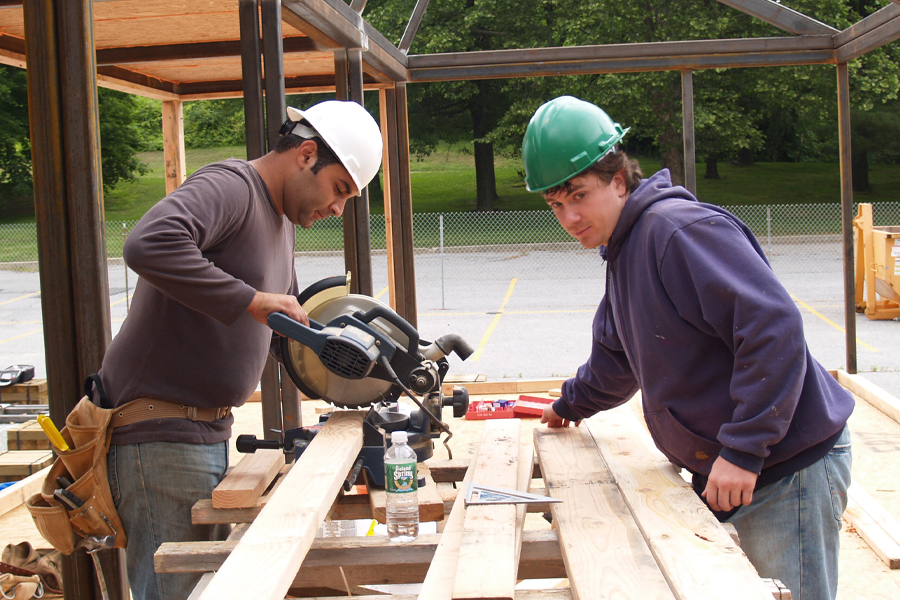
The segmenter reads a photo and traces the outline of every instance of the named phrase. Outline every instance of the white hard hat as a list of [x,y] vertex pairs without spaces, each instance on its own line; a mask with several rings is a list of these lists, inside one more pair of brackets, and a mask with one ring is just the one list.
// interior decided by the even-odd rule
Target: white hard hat
[[[287,107],[287,115],[293,121],[298,122],[304,119],[311,125],[315,132],[332,150],[349,173],[357,187],[361,190],[375,177],[381,164],[383,144],[381,133],[376,122],[366,109],[356,102],[331,100],[319,103],[304,111],[291,107]],[[298,123],[290,132],[309,138],[309,129]]]

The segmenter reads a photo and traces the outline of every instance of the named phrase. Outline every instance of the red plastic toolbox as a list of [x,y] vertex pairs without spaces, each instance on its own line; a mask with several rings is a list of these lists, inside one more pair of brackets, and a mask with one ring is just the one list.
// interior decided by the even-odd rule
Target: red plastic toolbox
[[540,417],[546,405],[551,403],[556,399],[552,398],[546,398],[524,395],[520,395],[514,406],[514,413],[516,417]]
[[[515,401],[509,400],[503,400],[499,401],[476,401],[470,403],[464,419],[471,420],[497,419],[506,418],[515,418],[514,411]],[[498,402],[502,402],[506,405],[501,407],[494,405]]]

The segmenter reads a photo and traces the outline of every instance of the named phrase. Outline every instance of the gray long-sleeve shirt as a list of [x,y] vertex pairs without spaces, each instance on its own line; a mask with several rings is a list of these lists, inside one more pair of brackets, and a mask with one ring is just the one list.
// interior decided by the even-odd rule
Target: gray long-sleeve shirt
[[[273,335],[269,328],[254,320],[246,310],[256,292],[296,293],[297,286],[293,263],[294,225],[276,213],[263,180],[249,162],[232,159],[204,167],[146,213],[128,237],[124,250],[125,262],[140,276],[128,316],[105,354],[100,375],[105,392],[115,407],[137,398],[148,397],[203,408],[243,405],[259,383]],[[194,422],[183,419],[148,420],[115,430],[113,440],[116,444],[156,441],[210,443],[229,439],[233,417],[213,422]]]

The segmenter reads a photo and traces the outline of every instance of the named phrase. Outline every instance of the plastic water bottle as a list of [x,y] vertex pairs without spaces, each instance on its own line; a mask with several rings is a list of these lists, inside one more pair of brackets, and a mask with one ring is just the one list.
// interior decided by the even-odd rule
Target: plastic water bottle
[[389,539],[393,542],[406,542],[414,540],[418,534],[419,514],[417,494],[418,481],[416,467],[417,461],[416,452],[407,444],[408,438],[406,431],[393,431],[391,435],[391,446],[387,451],[384,458],[385,470],[386,508],[386,521]]

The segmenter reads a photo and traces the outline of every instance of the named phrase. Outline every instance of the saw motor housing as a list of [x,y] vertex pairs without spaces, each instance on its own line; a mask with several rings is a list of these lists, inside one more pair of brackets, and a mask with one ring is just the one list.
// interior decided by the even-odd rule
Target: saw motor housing
[[[433,456],[433,440],[449,430],[441,418],[442,408],[452,405],[455,418],[463,417],[468,407],[468,394],[464,387],[454,386],[452,396],[444,398],[441,386],[450,366],[445,355],[455,351],[464,361],[473,351],[458,335],[446,335],[431,343],[422,341],[417,330],[389,307],[368,296],[349,293],[349,274],[316,282],[297,297],[309,316],[309,327],[280,312],[268,316],[268,325],[281,336],[282,360],[288,375],[307,398],[324,400],[342,408],[371,408],[365,418],[363,448],[353,472],[365,469],[370,484],[384,486],[383,457],[391,431],[405,430],[420,462]],[[282,448],[299,456],[321,426],[317,425],[286,431],[281,441],[257,440],[255,436],[238,436],[238,451],[253,452],[256,448]],[[419,407],[407,408],[397,401],[405,392]],[[322,415],[320,424],[330,416]]]

